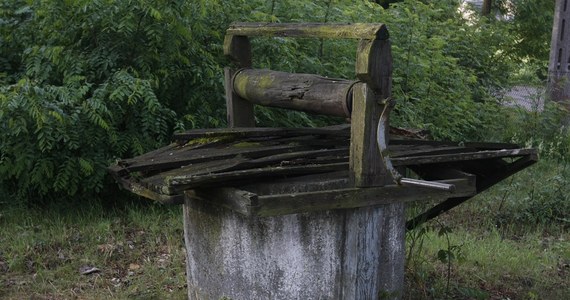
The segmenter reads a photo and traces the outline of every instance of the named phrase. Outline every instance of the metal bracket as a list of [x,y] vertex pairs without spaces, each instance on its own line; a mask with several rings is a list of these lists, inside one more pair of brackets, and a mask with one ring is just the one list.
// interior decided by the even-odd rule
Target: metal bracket
[[394,167],[390,159],[390,154],[387,147],[387,139],[388,119],[389,112],[393,107],[393,103],[392,99],[386,99],[379,103],[384,105],[384,108],[379,118],[377,130],[377,142],[382,160],[387,170],[391,175],[395,183],[399,185],[405,185],[422,187],[439,190],[454,192],[455,190],[455,185],[431,181],[421,180],[408,178],[404,178]]

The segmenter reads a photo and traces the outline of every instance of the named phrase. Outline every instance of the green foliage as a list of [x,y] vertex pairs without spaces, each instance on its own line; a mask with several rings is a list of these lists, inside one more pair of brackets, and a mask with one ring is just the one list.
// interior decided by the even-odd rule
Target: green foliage
[[150,148],[158,146],[161,139],[167,137],[173,113],[161,105],[154,94],[149,81],[136,78],[125,71],[118,71],[102,84],[96,85],[90,83],[82,76],[68,77],[63,85],[35,85],[31,79],[23,78],[18,83],[0,89],[2,96],[0,103],[0,123],[4,126],[0,139],[0,178],[5,182],[16,182],[17,192],[24,199],[34,196],[44,197],[52,193],[59,195],[70,195],[101,191],[106,167],[113,154],[117,157],[141,154]]
[[518,0],[506,1],[498,1],[504,13],[512,14],[513,18],[508,22],[512,24],[511,31],[515,41],[511,50],[519,57],[533,60],[548,61],[552,30],[553,18],[555,7],[555,1],[551,0]]
[[[491,97],[493,93],[507,84],[508,79],[505,75],[513,67],[501,49],[511,41],[505,37],[508,28],[502,24],[489,24],[483,20],[466,21],[457,11],[458,1],[414,1],[408,0],[401,3],[393,3],[387,11],[369,1],[358,3],[338,1],[329,6],[330,1],[319,1],[308,4],[302,1],[270,2],[276,4],[271,8],[262,6],[258,9],[275,13],[265,19],[274,21],[347,22],[374,22],[387,24],[391,36],[394,60],[394,97],[397,102],[396,113],[392,121],[398,126],[428,128],[434,137],[440,139],[466,140],[481,139],[489,129],[495,125],[497,104]],[[354,62],[356,43],[352,41],[318,40],[299,40],[279,38],[254,39],[254,65],[278,70],[321,74],[332,77],[354,78]],[[263,124],[283,120],[282,115],[266,114],[260,117]],[[304,7],[297,11],[296,7]]]
[[[77,195],[103,189],[104,167],[118,157],[131,156],[157,147],[165,142],[174,129],[225,126],[222,68],[228,64],[222,53],[224,31],[232,21],[305,22],[379,22],[388,24],[392,37],[394,61],[394,97],[398,104],[393,120],[396,125],[429,129],[434,137],[458,140],[479,139],[494,125],[496,104],[489,95],[505,83],[510,66],[501,53],[506,29],[480,21],[466,22],[457,11],[458,1],[404,1],[392,4],[388,10],[371,1],[352,2],[324,0],[309,2],[299,0],[279,1],[171,1],[167,2],[87,0],[50,2],[29,0],[25,1],[2,1],[0,8],[0,127],[1,154],[0,179],[2,185],[28,199],[54,194]],[[314,73],[332,77],[354,78],[355,41],[275,38],[254,38],[254,66],[284,71]],[[257,123],[263,126],[317,126],[343,121],[331,118],[314,118],[302,113],[257,107],[256,112]]]
[[395,96],[398,102],[396,121],[403,126],[425,128],[430,130],[435,138],[458,140],[481,139],[487,130],[492,127],[496,118],[497,104],[491,97],[492,93],[505,84],[507,79],[504,75],[512,66],[505,60],[500,50],[504,42],[505,27],[497,26],[490,26],[481,20],[466,21],[457,10],[458,1],[441,1],[425,4],[414,1],[406,1],[402,4],[395,5],[385,13],[395,15],[389,21],[393,43],[395,64],[394,77],[394,86]]

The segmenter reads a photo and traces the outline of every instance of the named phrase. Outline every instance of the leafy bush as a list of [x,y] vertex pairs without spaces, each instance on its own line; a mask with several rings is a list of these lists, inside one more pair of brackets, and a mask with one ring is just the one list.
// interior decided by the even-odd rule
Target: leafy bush
[[[480,138],[491,126],[496,105],[489,97],[492,91],[502,85],[504,78],[499,75],[510,67],[499,55],[504,29],[479,22],[468,25],[457,12],[457,1],[405,1],[394,4],[387,11],[371,1],[244,1],[173,1],[156,3],[144,1],[18,1],[1,1],[0,8],[0,147],[0,185],[24,199],[92,194],[103,189],[104,167],[116,158],[136,155],[164,144],[175,128],[212,127],[225,125],[222,67],[229,64],[222,55],[223,31],[234,21],[309,22],[381,22],[387,24],[391,32],[395,64],[394,97],[399,103],[394,120],[398,125],[430,129],[435,137],[459,140]],[[254,40],[254,60],[256,66],[286,71],[305,72],[337,77],[353,78],[356,43],[352,41],[297,40],[280,38]],[[315,118],[299,113],[258,108],[258,123],[262,125],[313,126],[339,121],[328,118]]]
[[[207,91],[217,84],[207,78],[216,78],[218,66],[202,40],[211,34],[207,30],[192,26],[195,19],[183,18],[182,14],[201,16],[198,21],[205,19],[204,13],[198,14],[202,4],[187,4],[182,1],[155,6],[139,1],[123,1],[110,4],[106,1],[74,1],[70,2],[19,1],[2,3],[3,23],[8,25],[8,30],[1,30],[5,42],[1,51],[13,54],[3,59],[3,85],[0,90],[0,144],[0,181],[23,199],[99,192],[102,188],[105,168],[113,158],[136,155],[157,147],[169,138],[175,119],[173,110],[182,111],[204,93],[191,91]],[[9,29],[17,29],[17,34],[26,38],[18,41]],[[201,119],[201,125],[207,125],[207,119]],[[208,103],[199,100],[207,110]]]

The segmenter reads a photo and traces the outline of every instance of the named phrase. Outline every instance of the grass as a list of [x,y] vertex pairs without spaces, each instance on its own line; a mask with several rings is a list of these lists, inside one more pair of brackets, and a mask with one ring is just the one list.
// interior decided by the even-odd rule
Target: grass
[[[109,299],[162,299],[167,298],[180,299],[186,297],[184,264],[185,256],[182,229],[181,208],[150,205],[130,204],[122,209],[105,209],[96,205],[84,207],[29,209],[21,207],[3,207],[0,213],[0,299]],[[101,271],[82,276],[82,271],[94,267]]]
[[[570,234],[561,232],[556,235],[546,235],[542,232],[530,231],[520,238],[514,239],[507,237],[497,229],[489,228],[484,231],[459,228],[441,237],[435,229],[425,233],[421,252],[413,253],[416,257],[412,264],[408,265],[408,276],[412,291],[409,299],[417,299],[419,295],[426,298],[495,299],[562,299],[570,294],[570,287],[568,283],[570,256]],[[451,267],[449,271],[447,261],[438,259],[438,251],[449,249],[451,245],[455,256],[451,261]],[[450,219],[458,216],[446,216]],[[449,288],[447,284],[448,277],[450,281]]]
[[[536,165],[520,173],[460,206],[430,222],[422,229],[407,234],[408,256],[407,268],[408,288],[407,299],[437,299],[566,299],[570,292],[570,239],[568,217],[570,213],[570,186],[567,181],[569,169],[566,165],[552,160],[543,159]],[[450,260],[440,254],[443,250],[454,255]]]
[[[186,299],[185,258],[181,206],[167,207],[153,204],[141,199],[135,199],[109,208],[98,202],[87,205],[54,206],[30,208],[0,203],[0,299]],[[553,181],[556,176],[566,178],[567,168],[555,162],[543,160],[539,164],[432,221],[424,229],[408,232],[407,291],[404,299],[563,299],[570,294],[570,235],[568,231],[568,196],[566,183]],[[85,275],[80,272],[88,267],[95,267],[101,271]],[[549,204],[550,210],[541,209]],[[527,215],[534,210],[536,215]]]

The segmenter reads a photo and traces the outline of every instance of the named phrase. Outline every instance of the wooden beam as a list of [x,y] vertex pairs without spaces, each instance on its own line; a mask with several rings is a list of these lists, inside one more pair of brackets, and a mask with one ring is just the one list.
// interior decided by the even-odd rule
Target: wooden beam
[[365,207],[417,201],[437,200],[463,196],[474,196],[476,193],[475,181],[471,179],[454,179],[452,180],[443,180],[438,182],[456,185],[456,189],[454,193],[419,187],[407,187],[395,185],[388,185],[381,187],[339,189],[313,192],[275,195],[259,196],[258,201],[259,206],[255,215],[262,217],[298,213],[312,211]]
[[[265,195],[249,192],[241,189],[225,188],[197,189],[191,192],[186,192],[186,195],[219,206],[225,207],[247,216],[265,217],[314,211],[363,207],[417,201],[423,201],[453,197],[472,196],[476,193],[475,181],[472,177],[459,179],[443,180],[438,182],[456,185],[456,189],[453,193],[418,187],[406,187],[395,185],[388,185],[383,187],[330,189],[282,194],[275,194],[284,187],[278,185],[274,187],[265,184],[259,189],[270,193]],[[328,187],[328,181],[324,180],[322,184]],[[312,188],[320,189],[320,186],[313,185]]]
[[363,83],[355,84],[353,96],[353,109],[351,123],[351,127],[350,178],[356,187],[376,186],[380,186],[385,184],[387,173],[377,145],[376,132],[378,121],[383,108],[378,102],[378,98],[372,89]]
[[229,35],[246,36],[286,37],[315,38],[355,39],[380,39],[384,40],[389,38],[388,30],[384,24],[366,24],[362,23],[344,24],[318,23],[245,23],[237,22],[231,24],[226,33]]
[[356,63],[356,73],[358,78],[364,82],[353,86],[353,105],[351,117],[351,136],[350,177],[356,187],[381,186],[393,180],[387,169],[378,147],[378,141],[377,130],[382,114],[386,114],[381,118],[385,129],[383,133],[388,141],[389,128],[387,115],[390,109],[388,101],[391,96],[392,59],[390,42],[386,40],[361,40],[358,49]]
[[365,82],[378,94],[379,100],[385,100],[391,98],[391,87],[393,67],[392,62],[391,45],[389,40],[360,40],[358,47],[355,68],[357,78]]
[[466,153],[458,153],[435,155],[392,158],[392,162],[395,166],[408,165],[430,164],[435,163],[450,162],[459,161],[478,160],[495,158],[523,156],[532,155],[536,155],[536,149],[502,149],[504,150],[486,151],[482,151]]
[[312,113],[343,117],[350,117],[350,108],[348,107],[350,91],[355,81],[329,78],[311,74],[299,74],[275,71],[264,69],[242,69],[235,74],[233,81],[234,92],[242,98],[256,104],[267,106],[291,109]]
[[248,68],[252,66],[252,55],[250,41],[246,36],[226,35],[224,41],[223,49],[224,55],[228,57],[237,68]]
[[226,102],[227,114],[227,120],[229,127],[255,127],[255,122],[253,104],[242,98],[234,92],[233,85],[233,77],[237,69],[251,67],[252,63],[250,42],[248,38],[244,36],[226,35],[224,42],[224,54],[231,59],[234,65],[234,68],[224,68],[224,75]]

